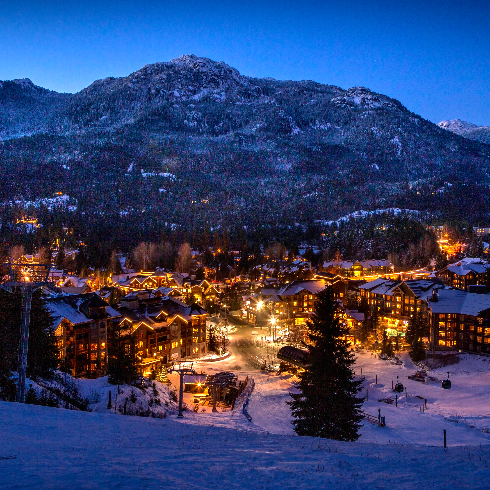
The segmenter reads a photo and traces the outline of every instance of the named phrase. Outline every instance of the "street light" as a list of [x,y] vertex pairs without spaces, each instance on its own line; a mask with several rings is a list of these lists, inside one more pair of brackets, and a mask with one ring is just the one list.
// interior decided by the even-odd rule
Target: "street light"
[[255,318],[255,326],[257,327],[258,312],[261,310],[264,304],[264,302],[260,300],[259,300],[256,305]]
[[273,342],[275,342],[275,331],[276,319],[273,315],[270,319],[270,327],[272,331]]

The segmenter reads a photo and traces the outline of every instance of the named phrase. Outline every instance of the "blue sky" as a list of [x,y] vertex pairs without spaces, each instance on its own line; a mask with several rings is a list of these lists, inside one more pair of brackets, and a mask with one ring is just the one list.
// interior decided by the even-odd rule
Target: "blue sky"
[[490,0],[455,1],[341,0],[334,1],[244,0],[240,2],[211,0],[205,1],[190,0],[170,1],[84,0],[0,1],[0,79],[29,78],[36,84],[56,91],[77,92],[97,79],[113,76],[125,76],[149,63],[168,61],[183,54],[195,54],[228,63],[245,75],[297,80],[309,79],[346,88],[361,85],[398,99],[411,110],[432,121],[457,118],[490,126]]

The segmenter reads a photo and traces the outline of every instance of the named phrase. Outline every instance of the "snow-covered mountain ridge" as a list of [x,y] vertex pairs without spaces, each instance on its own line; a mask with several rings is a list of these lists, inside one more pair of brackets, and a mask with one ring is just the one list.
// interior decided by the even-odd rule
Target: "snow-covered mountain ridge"
[[[306,212],[305,194],[319,210],[314,214],[318,219],[329,216],[323,211],[331,209],[330,183],[335,182],[339,193],[347,193],[346,205],[339,213],[346,214],[356,209],[411,207],[411,203],[396,202],[393,197],[406,191],[409,182],[466,181],[487,183],[490,179],[490,146],[459,136],[436,125],[411,112],[398,101],[363,87],[345,89],[312,81],[289,81],[248,77],[225,63],[187,54],[171,61],[148,65],[125,77],[98,80],[76,94],[60,94],[37,87],[28,80],[5,81],[0,84],[0,175],[7,185],[0,193],[0,199],[8,201],[19,194],[30,201],[60,190],[81,202],[94,188],[121,187],[120,209],[125,209],[132,202],[146,200],[154,205],[165,198],[158,190],[167,186],[158,180],[161,174],[171,173],[177,176],[174,187],[179,187],[178,195],[198,192],[197,198],[223,203],[238,216],[258,193],[247,191],[251,181],[267,178],[267,185],[258,186],[270,208],[276,206],[291,217]],[[100,193],[101,207],[114,206],[109,193]],[[155,185],[134,181],[137,175],[146,175]],[[227,177],[227,189],[220,190],[216,183]],[[176,206],[169,191],[166,209]],[[134,195],[136,189],[144,186],[144,195]],[[268,209],[267,216],[276,215],[277,209]],[[129,177],[126,171],[132,164],[135,170]],[[377,189],[375,197],[369,185]],[[357,202],[349,202],[355,194]]]
[[461,136],[474,140],[489,144],[490,142],[490,126],[479,126],[475,124],[457,119],[451,120],[441,121],[438,126]]

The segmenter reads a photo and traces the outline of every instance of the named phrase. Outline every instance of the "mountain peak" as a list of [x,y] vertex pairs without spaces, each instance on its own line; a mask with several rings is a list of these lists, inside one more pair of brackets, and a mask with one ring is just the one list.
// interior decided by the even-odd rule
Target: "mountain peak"
[[462,134],[470,130],[478,128],[479,127],[475,124],[457,119],[447,120],[439,122],[438,126],[444,129],[448,130],[457,134]]
[[23,87],[24,88],[31,88],[35,87],[35,86],[32,81],[28,78],[24,78],[22,79],[16,79],[12,80],[12,82]]
[[189,68],[193,71],[197,72],[213,74],[222,76],[222,75],[226,74],[236,79],[240,78],[240,73],[236,69],[221,61],[216,61],[203,57],[199,57],[193,54],[189,54],[187,55],[183,55],[170,61],[168,65],[175,65]]

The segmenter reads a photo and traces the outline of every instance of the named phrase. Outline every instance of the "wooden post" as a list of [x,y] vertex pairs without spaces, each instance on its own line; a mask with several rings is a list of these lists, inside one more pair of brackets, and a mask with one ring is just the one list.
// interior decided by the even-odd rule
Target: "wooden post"
[[108,402],[107,409],[111,409],[112,407],[112,393],[110,389],[109,394],[109,398]]
[[179,412],[177,417],[179,418],[183,418],[183,390],[184,372],[182,369],[180,372],[180,377],[179,396]]
[[212,412],[217,412],[216,403],[216,396],[217,398],[216,389],[216,385],[213,385],[213,407]]
[[395,405],[397,408],[397,403],[398,395],[396,395]]
[[376,380],[375,384],[377,385],[378,384],[377,379],[377,373],[376,376]]
[[447,446],[446,441],[446,429],[443,430],[444,442],[444,448],[448,447]]

